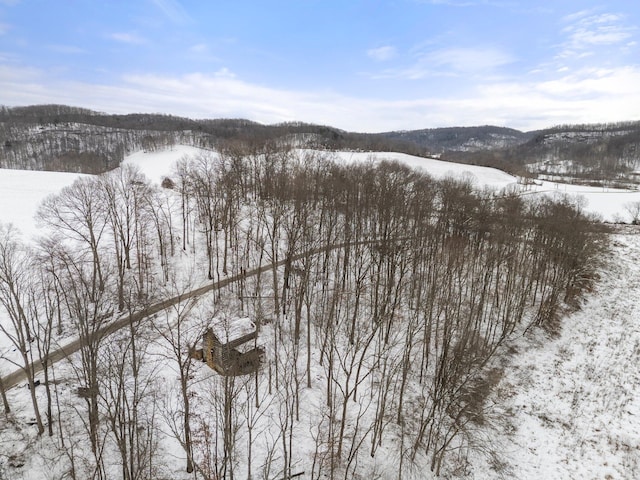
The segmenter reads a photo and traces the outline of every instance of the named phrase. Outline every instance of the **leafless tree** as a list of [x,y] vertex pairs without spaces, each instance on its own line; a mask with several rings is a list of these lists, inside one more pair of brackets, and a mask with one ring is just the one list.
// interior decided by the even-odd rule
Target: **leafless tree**
[[81,177],[70,186],[66,187],[57,195],[53,195],[46,198],[39,207],[36,218],[56,232],[80,243],[84,248],[88,248],[92,260],[90,292],[92,297],[98,297],[104,288],[104,283],[100,250],[100,244],[106,225],[107,214],[100,190],[97,186],[97,180],[93,178]]
[[629,202],[624,205],[626,211],[629,215],[631,219],[631,223],[635,225],[640,224],[640,201],[633,202]]
[[[166,343],[168,350],[166,357],[170,360],[173,367],[177,372],[179,381],[178,406],[170,405],[165,410],[165,419],[172,433],[179,441],[185,451],[186,457],[186,472],[191,473],[194,469],[194,462],[192,428],[192,417],[191,400],[193,392],[191,383],[193,362],[192,352],[198,342],[202,339],[206,325],[201,317],[202,313],[193,310],[199,299],[185,297],[184,301],[178,301],[168,310],[161,314],[162,321],[158,321],[153,324],[153,328]],[[165,289],[166,295],[172,297],[186,294],[192,284],[188,281],[182,287],[175,277]]]
[[[37,401],[35,387],[35,369],[33,363],[34,358],[32,344],[36,340],[32,328],[33,323],[28,316],[29,312],[29,294],[33,280],[31,274],[27,251],[24,246],[20,244],[16,233],[11,226],[0,225],[0,303],[6,312],[9,321],[9,325],[0,322],[0,330],[9,340],[19,354],[20,362],[9,359],[8,360],[23,370],[27,380],[39,435],[44,432],[44,426]],[[5,411],[8,411],[8,403],[4,399]]]

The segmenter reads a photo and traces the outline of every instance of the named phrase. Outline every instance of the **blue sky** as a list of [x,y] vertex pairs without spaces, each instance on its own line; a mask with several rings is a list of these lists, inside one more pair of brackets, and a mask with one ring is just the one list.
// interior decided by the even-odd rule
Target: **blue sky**
[[364,132],[491,124],[529,130],[560,124],[640,120],[640,2],[633,0],[213,0],[0,0],[0,104],[13,106],[43,103],[64,103],[111,113],[156,112],[199,118],[246,118],[265,123],[304,121]]

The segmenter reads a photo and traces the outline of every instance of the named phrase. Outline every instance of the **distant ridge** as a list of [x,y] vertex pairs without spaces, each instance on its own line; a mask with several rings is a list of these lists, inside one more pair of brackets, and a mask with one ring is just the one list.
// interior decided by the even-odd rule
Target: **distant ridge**
[[35,105],[16,107],[0,107],[0,168],[17,168],[97,173],[117,167],[126,155],[138,150],[157,150],[180,144],[206,148],[220,148],[229,142],[241,142],[248,148],[261,148],[268,143],[327,150],[394,151],[419,156],[437,156],[441,159],[499,168],[513,174],[548,177],[565,181],[589,182],[604,181],[637,182],[640,177],[640,122],[584,125],[561,125],[538,131],[524,132],[515,129],[488,125],[471,127],[449,127],[375,133],[348,132],[334,127],[298,122],[265,125],[246,119],[193,119],[164,114],[106,114],[79,107],[60,105]]
[[526,133],[514,129],[487,125],[474,127],[451,127],[404,131],[397,131],[382,133],[386,138],[408,141],[421,146],[434,153],[443,153],[447,151],[476,151],[499,148],[504,148],[522,144],[533,137],[533,132]]

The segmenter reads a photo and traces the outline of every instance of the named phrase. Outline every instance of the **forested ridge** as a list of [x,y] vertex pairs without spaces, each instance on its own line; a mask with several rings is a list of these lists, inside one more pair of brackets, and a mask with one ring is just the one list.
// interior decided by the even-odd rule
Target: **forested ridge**
[[38,105],[23,107],[0,107],[0,168],[11,168],[96,173],[108,171],[118,166],[126,155],[140,150],[156,151],[180,144],[215,150],[228,141],[260,144],[271,142],[278,144],[325,150],[391,151],[420,156],[435,155],[444,160],[499,168],[512,174],[537,177],[564,182],[598,184],[617,182],[622,186],[637,185],[640,163],[640,122],[582,125],[561,125],[537,131],[527,132],[496,126],[451,127],[377,133],[363,133],[349,132],[332,127],[299,122],[265,125],[244,119],[195,119],[159,114],[139,114],[111,115],[76,107],[57,105]]
[[333,127],[296,122],[268,125],[264,125],[244,119],[208,119],[198,120],[161,114],[139,114],[111,115],[80,108],[58,105],[37,105],[24,107],[0,107],[0,168],[11,168],[89,173],[102,173],[118,166],[127,154],[140,150],[155,151],[180,144],[215,150],[220,144],[230,141],[260,144],[270,142],[309,148],[334,150],[345,149],[387,151],[397,151],[423,156],[426,150],[408,141],[389,139],[381,135],[347,132]]
[[624,187],[638,184],[638,172],[640,168],[640,122],[618,122],[620,123],[581,125],[563,125],[535,132],[531,136],[529,140],[504,148],[469,151],[450,151],[442,157],[449,160],[497,167],[514,173],[562,182],[598,185],[617,184]]
[[[492,416],[485,399],[501,374],[495,363],[508,339],[532,328],[555,329],[564,308],[578,308],[583,294],[591,288],[607,237],[571,201],[529,200],[516,195],[476,190],[470,183],[449,179],[439,181],[395,162],[340,164],[327,152],[290,148],[283,143],[235,141],[217,145],[216,150],[181,159],[160,187],[152,184],[131,164],[97,177],[84,177],[42,203],[38,217],[51,234],[28,244],[7,226],[0,229],[0,302],[9,320],[0,332],[16,346],[13,361],[27,375],[38,447],[56,478],[192,478],[191,471],[201,478],[290,478],[303,471],[308,478],[419,477],[465,470],[468,451],[499,455],[483,443],[478,428]],[[218,375],[189,355],[213,319],[246,315],[255,320],[266,355],[256,374],[235,377]],[[108,339],[99,333],[106,324],[163,299],[180,295],[186,298],[145,322],[132,323]],[[45,363],[42,375],[33,372],[33,359],[45,359],[57,340],[72,336],[83,341],[69,368]],[[209,281],[240,274],[241,280],[194,301],[185,294]],[[242,272],[271,262],[271,271],[242,279]],[[2,390],[6,418],[17,407]]]

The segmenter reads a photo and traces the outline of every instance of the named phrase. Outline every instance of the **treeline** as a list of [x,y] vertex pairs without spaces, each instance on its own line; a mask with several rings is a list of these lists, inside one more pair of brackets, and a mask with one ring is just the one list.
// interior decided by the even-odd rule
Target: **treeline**
[[559,181],[632,181],[630,173],[637,171],[640,145],[640,122],[627,122],[587,125],[561,125],[534,132],[522,132],[513,129],[490,126],[441,128],[371,134],[348,132],[332,127],[298,122],[264,125],[244,119],[192,119],[161,114],[110,115],[81,108],[57,105],[39,105],[24,107],[0,107],[0,168],[19,168],[96,173],[107,171],[119,165],[126,154],[139,150],[151,150],[181,144],[216,150],[220,143],[231,140],[262,144],[266,142],[323,150],[391,151],[420,156],[440,153],[443,160],[498,168],[516,175],[555,175]]
[[631,174],[636,171],[640,165],[640,122],[620,122],[618,123],[587,125],[563,125],[539,131],[530,140],[510,148],[494,149],[472,152],[447,152],[442,158],[451,161],[496,167],[515,174],[542,174],[554,176],[560,180],[584,182],[609,181],[637,181]]
[[461,127],[449,127],[418,130],[386,132],[381,134],[389,138],[410,141],[433,153],[441,153],[454,151],[469,152],[503,149],[524,143],[534,136],[534,132],[523,132],[509,128],[485,125],[487,126]]
[[152,151],[168,148],[178,143],[194,144],[192,136],[174,132],[136,131],[78,124],[67,123],[54,126],[44,125],[22,129],[0,123],[0,135],[11,140],[5,140],[0,149],[0,168],[6,168],[98,174],[117,168],[126,155],[138,150]]
[[56,105],[40,105],[24,107],[0,107],[0,168],[12,168],[90,173],[102,173],[118,166],[126,155],[138,150],[153,150],[181,144],[214,150],[219,143],[233,139],[249,143],[271,142],[324,150],[396,151],[423,156],[427,150],[409,141],[387,138],[383,135],[346,132],[332,127],[296,122],[268,125],[264,125],[244,119],[227,119],[199,120],[160,114],[143,114],[109,115],[81,108]]
[[[475,191],[469,183],[452,180],[438,181],[395,162],[342,165],[328,155],[273,146],[228,142],[216,152],[180,160],[162,188],[150,184],[133,166],[94,178],[83,178],[42,204],[37,218],[52,229],[53,235],[28,248],[7,228],[0,235],[0,300],[12,322],[2,327],[22,356],[16,360],[28,377],[38,432],[48,432],[60,456],[56,463],[67,478],[159,478],[171,469],[161,461],[167,433],[182,447],[186,470],[205,478],[289,478],[303,470],[313,478],[350,478],[376,474],[424,478],[426,467],[436,475],[464,463],[468,450],[480,448],[475,434],[485,419],[485,399],[492,388],[491,363],[510,336],[537,325],[554,327],[564,303],[576,303],[595,280],[594,270],[605,240],[596,227],[573,204],[542,199],[530,203],[517,196]],[[238,378],[199,374],[189,353],[214,314],[249,314],[257,323],[266,351],[263,367],[254,374]],[[47,360],[53,339],[66,333],[80,337],[80,354],[74,358],[75,395],[60,393],[58,384],[50,381],[54,368]],[[177,299],[167,311],[148,323],[130,323],[109,342],[102,328],[119,315],[137,312],[167,297]],[[200,300],[201,309],[186,293],[196,285],[238,274],[241,280]],[[43,360],[46,392],[38,403],[32,360]],[[164,377],[169,394],[158,386],[157,351],[172,373]],[[255,265],[273,263],[270,273],[245,276]],[[6,413],[11,408],[3,392]]]

